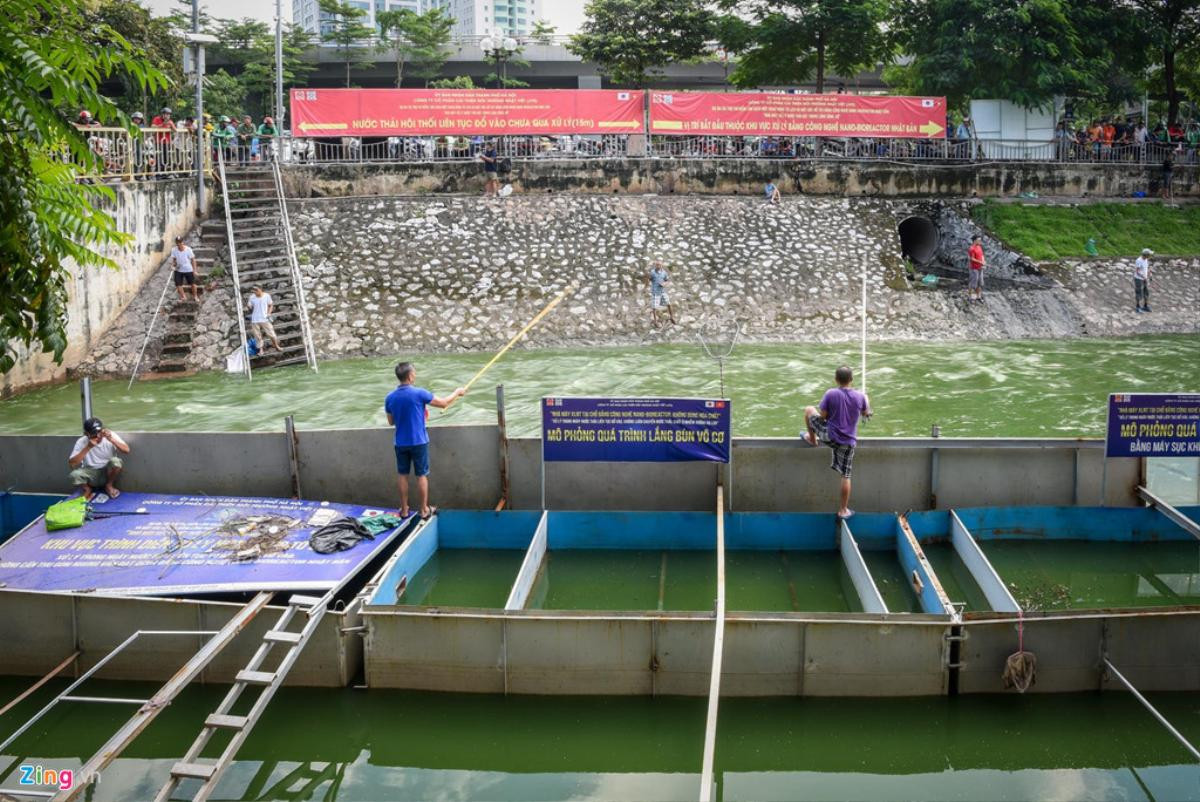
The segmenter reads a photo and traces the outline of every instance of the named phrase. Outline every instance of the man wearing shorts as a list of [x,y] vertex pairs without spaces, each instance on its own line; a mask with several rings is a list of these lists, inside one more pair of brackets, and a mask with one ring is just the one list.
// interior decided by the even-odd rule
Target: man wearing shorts
[[169,258],[173,265],[174,271],[173,277],[179,300],[186,301],[185,287],[190,285],[193,301],[198,301],[198,292],[195,272],[196,258],[191,248],[185,244],[182,237],[175,237],[176,246],[171,252]]
[[263,291],[261,287],[254,287],[249,302],[249,306],[251,313],[250,324],[252,334],[257,341],[259,352],[263,353],[266,349],[266,338],[269,337],[275,349],[280,351],[280,345],[270,320],[270,316],[273,312],[273,304],[271,296]]
[[84,421],[83,436],[77,440],[68,459],[71,481],[74,486],[80,488],[85,498],[91,500],[95,493],[94,487],[103,487],[110,498],[117,498],[121,494],[114,484],[123,468],[123,463],[117,452],[128,455],[132,449],[119,435],[105,428],[100,419],[93,417]]
[[973,292],[975,301],[982,302],[983,274],[985,263],[981,236],[977,235],[972,238],[972,244],[968,250],[969,267],[968,276],[968,300],[970,300]]
[[855,513],[848,507],[851,490],[852,465],[857,442],[857,427],[860,416],[870,418],[872,414],[868,399],[864,393],[851,388],[853,373],[848,366],[843,365],[835,371],[837,386],[826,391],[818,407],[807,406],[804,412],[807,431],[802,440],[813,447],[823,443],[832,449],[831,468],[842,475],[838,518],[846,519]]
[[386,397],[385,406],[388,423],[395,427],[394,446],[401,504],[400,514],[403,519],[409,517],[409,471],[416,474],[418,507],[422,519],[426,520],[436,513],[436,508],[428,505],[428,476],[430,468],[426,422],[427,404],[444,410],[465,394],[465,388],[459,387],[448,398],[437,398],[429,390],[415,386],[415,368],[411,363],[403,362],[396,365],[395,374],[400,385]]
[[673,312],[665,286],[669,279],[669,275],[661,259],[655,261],[648,273],[647,280],[650,286],[651,294],[651,304],[652,324],[656,329],[659,325],[659,310],[666,309],[671,324],[675,324]]

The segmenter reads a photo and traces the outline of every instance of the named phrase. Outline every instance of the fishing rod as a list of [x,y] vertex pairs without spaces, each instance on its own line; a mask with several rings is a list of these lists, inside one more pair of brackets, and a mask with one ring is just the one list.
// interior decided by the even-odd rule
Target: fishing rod
[[555,297],[516,334],[509,340],[507,344],[490,359],[463,387],[464,393],[475,383],[506,353],[510,350],[535,326],[572,292],[576,289],[577,285],[572,283]]

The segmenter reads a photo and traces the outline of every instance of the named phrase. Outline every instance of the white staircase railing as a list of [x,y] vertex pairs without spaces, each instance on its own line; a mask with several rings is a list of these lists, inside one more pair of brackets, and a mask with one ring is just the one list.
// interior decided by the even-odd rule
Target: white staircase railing
[[296,295],[296,302],[307,363],[314,372],[318,371],[315,349],[312,337],[302,279],[290,227],[290,221],[278,158],[271,160],[272,173],[281,213],[281,225],[283,229],[289,263]]

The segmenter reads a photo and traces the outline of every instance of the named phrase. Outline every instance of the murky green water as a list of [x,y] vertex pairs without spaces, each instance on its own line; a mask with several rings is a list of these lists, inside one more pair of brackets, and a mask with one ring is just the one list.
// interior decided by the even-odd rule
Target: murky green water
[[439,548],[411,579],[399,603],[408,605],[503,608],[524,557],[524,551],[516,549],[453,549]]
[[733,611],[859,612],[861,608],[838,551],[730,551],[726,553],[726,608]]
[[882,597],[890,612],[905,612],[918,613],[922,611],[919,601],[894,550],[863,550],[862,554],[871,575]]
[[[508,697],[379,691],[283,689],[247,741],[212,798],[224,800],[320,800],[336,802],[603,800],[684,800],[697,798],[705,713],[703,698],[581,697]],[[724,699],[721,704],[716,755],[718,799],[737,800],[1200,800],[1200,767],[1128,694],[998,696],[918,699]],[[224,691],[224,687],[190,687],[100,778],[92,802],[126,802],[149,799]],[[20,763],[75,769],[130,713],[118,705],[77,705],[51,716],[8,749],[0,764],[0,786],[16,787]],[[1200,735],[1200,694],[1152,694],[1151,701],[1194,742]],[[153,685],[97,682],[87,692],[127,697],[148,696]],[[47,698],[44,692],[0,719],[0,732],[7,732]],[[9,699],[29,681],[0,677],[0,698]]]
[[715,604],[716,570],[714,553],[709,551],[661,550],[551,549],[547,553],[526,605],[530,609],[585,610],[660,610],[683,611],[712,610]]
[[987,611],[991,609],[986,598],[966,566],[950,543],[923,544],[922,549],[949,600],[954,603],[963,603],[965,611]]
[[1067,540],[986,540],[981,542],[982,549],[1019,604],[1026,609],[1039,610],[1169,606],[1200,603],[1200,544],[1192,542],[1130,543],[1090,542]]
[[[936,421],[945,436],[1077,436],[1102,434],[1107,394],[1122,391],[1200,391],[1200,337],[1182,335],[1100,340],[1020,341],[985,343],[883,343],[871,345],[868,362],[868,388],[878,415],[862,429],[865,435],[925,436]],[[189,428],[210,431],[281,430],[283,416],[293,413],[302,428],[386,426],[381,402],[394,385],[394,357],[323,363],[318,375],[300,367],[261,372],[248,384],[242,377],[211,373],[180,379],[139,382],[127,393],[125,381],[97,382],[94,410],[117,429],[127,431]],[[510,425],[515,435],[537,432],[539,399],[544,395],[713,395],[720,392],[719,370],[698,345],[516,351],[503,358],[456,409],[431,415],[431,424],[494,422],[496,384],[505,384]],[[804,345],[737,346],[725,367],[726,393],[733,399],[734,431],[740,435],[791,436],[800,431],[802,407],[817,402],[839,364],[859,365],[858,345]],[[0,432],[74,433],[79,426],[78,386],[70,384],[36,391],[0,403]],[[487,354],[402,355],[417,362],[419,383],[443,395],[467,381],[491,356]]]

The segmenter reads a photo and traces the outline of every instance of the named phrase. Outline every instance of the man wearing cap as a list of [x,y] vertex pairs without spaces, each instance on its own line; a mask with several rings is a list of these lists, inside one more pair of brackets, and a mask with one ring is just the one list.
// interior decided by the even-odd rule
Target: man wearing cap
[[100,418],[90,417],[84,423],[83,429],[84,435],[77,440],[68,461],[70,468],[70,478],[73,485],[80,488],[85,498],[91,500],[97,487],[103,487],[109,498],[116,498],[121,494],[114,484],[123,468],[123,461],[116,453],[128,455],[131,450],[129,445],[117,434],[105,428]]
[[180,302],[186,300],[185,286],[191,286],[192,300],[198,302],[198,292],[195,272],[196,258],[191,248],[185,244],[182,237],[175,237],[176,246],[172,250],[169,257],[174,269],[173,279]]
[[1135,291],[1135,312],[1151,312],[1148,302],[1148,286],[1150,279],[1150,265],[1147,257],[1154,255],[1150,248],[1144,248],[1134,264],[1133,279]]

